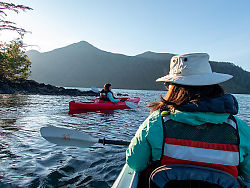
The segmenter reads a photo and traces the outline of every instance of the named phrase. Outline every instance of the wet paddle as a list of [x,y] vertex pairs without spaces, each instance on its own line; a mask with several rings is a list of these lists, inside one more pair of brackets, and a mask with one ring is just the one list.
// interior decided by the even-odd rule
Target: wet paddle
[[[134,109],[138,107],[138,104],[133,102],[125,101],[125,103],[129,108]],[[91,86],[91,90],[96,93],[99,93],[100,92],[98,88],[92,87]]]
[[134,109],[138,107],[138,104],[133,102],[125,101],[125,103],[129,108]]
[[100,92],[98,88],[92,87],[91,86],[91,90],[96,93],[99,93]]
[[48,141],[56,144],[62,146],[72,146],[81,147],[86,148],[84,147],[89,147],[97,143],[100,143],[104,145],[107,144],[120,145],[124,145],[128,146],[130,142],[119,140],[111,140],[94,138],[89,134],[74,130],[65,128],[62,128],[51,126],[47,127],[42,127],[40,130],[41,136],[47,140]]

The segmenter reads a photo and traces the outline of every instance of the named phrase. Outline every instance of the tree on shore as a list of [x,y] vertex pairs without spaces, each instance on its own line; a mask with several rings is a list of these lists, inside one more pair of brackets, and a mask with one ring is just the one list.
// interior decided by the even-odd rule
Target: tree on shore
[[[17,40],[14,40],[9,43],[4,43],[0,41],[0,80],[8,79],[9,80],[14,81],[18,79],[27,79],[31,73],[30,69],[31,63],[28,57],[25,53],[25,47],[22,40],[20,39],[15,39]],[[20,11],[32,10],[32,8],[22,5],[18,5],[11,3],[4,2],[0,1],[0,31],[8,30],[11,31],[17,32],[20,36],[22,38],[27,31],[26,30],[22,28],[17,26],[16,23],[11,21],[7,19],[8,14],[6,13],[11,12],[20,13]]]
[[0,78],[1,80],[6,79],[14,81],[20,79],[27,79],[31,73],[30,69],[31,63],[28,57],[25,53],[25,49],[22,40],[19,39],[11,41],[8,45],[7,43],[1,44],[0,45]]

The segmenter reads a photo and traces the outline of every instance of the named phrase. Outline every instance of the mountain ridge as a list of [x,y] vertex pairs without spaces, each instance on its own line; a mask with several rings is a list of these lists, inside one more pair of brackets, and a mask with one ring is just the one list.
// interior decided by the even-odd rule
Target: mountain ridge
[[[166,53],[157,53],[149,51],[133,56],[129,56],[121,54],[112,53],[99,49],[85,41],[81,41],[70,45],[47,52],[39,53],[35,51],[28,51],[27,54],[30,58],[32,63],[31,69],[32,73],[30,78],[36,81],[58,86],[83,87],[89,87],[94,86],[99,87],[103,87],[104,83],[108,82],[112,83],[113,88],[128,89],[162,90],[164,90],[163,83],[156,83],[155,80],[159,77],[166,75],[169,71],[169,66],[171,57],[176,54]],[[213,71],[217,72],[226,73],[230,72],[234,77],[233,79],[222,84],[227,91],[234,93],[250,93],[250,83],[245,81],[250,79],[250,73],[237,66],[232,63],[226,62],[219,62],[211,61],[210,63]]]

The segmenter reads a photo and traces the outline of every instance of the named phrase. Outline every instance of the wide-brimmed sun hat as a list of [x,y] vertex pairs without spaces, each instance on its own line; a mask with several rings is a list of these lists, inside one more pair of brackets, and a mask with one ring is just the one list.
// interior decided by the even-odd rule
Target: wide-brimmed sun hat
[[157,79],[156,81],[161,81],[178,84],[185,85],[196,86],[211,85],[220,83],[228,80],[232,78],[233,77],[232,75],[213,72],[209,63],[209,55],[206,53],[188,53],[190,54],[185,54],[173,56],[171,59],[170,66],[170,70],[168,75],[162,77]]

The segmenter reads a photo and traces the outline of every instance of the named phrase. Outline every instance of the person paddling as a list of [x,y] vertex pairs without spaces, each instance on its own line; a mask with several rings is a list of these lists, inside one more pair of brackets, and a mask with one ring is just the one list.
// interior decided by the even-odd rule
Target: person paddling
[[[165,184],[170,186],[172,181],[172,187],[176,187],[175,180],[186,180],[177,182],[185,186],[187,179],[190,184],[201,183],[201,187],[206,187],[203,183],[224,187],[242,187],[242,181],[236,179],[240,176],[246,183],[250,182],[250,128],[246,123],[235,116],[238,112],[238,104],[236,98],[230,94],[225,94],[223,89],[219,84],[232,78],[232,75],[212,72],[209,62],[209,55],[205,53],[193,53],[188,54],[178,55],[171,58],[169,74],[156,80],[164,82],[165,86],[168,91],[165,97],[161,97],[161,101],[148,104],[147,106],[152,108],[149,116],[142,124],[137,131],[130,144],[126,152],[126,161],[129,166],[136,171],[148,175],[147,169],[151,166],[162,166],[155,169],[150,178],[150,184],[157,187]],[[195,182],[191,182],[192,178],[195,178]]]
[[121,100],[115,97],[114,96],[113,92],[111,90],[112,88],[110,83],[106,83],[104,86],[104,90],[103,88],[100,92],[100,98],[101,100],[110,101],[114,103],[116,103],[124,100]]

